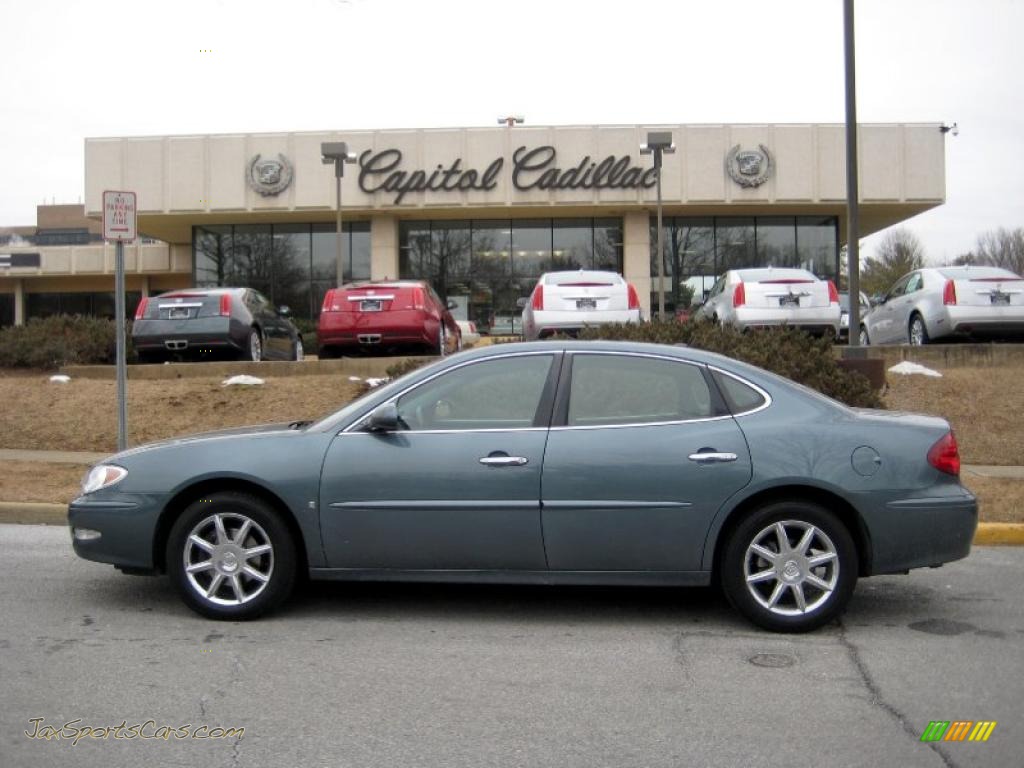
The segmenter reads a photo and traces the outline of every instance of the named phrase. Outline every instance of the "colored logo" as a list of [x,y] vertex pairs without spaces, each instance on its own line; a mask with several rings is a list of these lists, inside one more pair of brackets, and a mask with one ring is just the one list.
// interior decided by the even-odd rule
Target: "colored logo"
[[931,721],[923,732],[920,741],[924,742],[955,741],[960,742],[965,741],[984,742],[988,740],[997,725],[997,721]]

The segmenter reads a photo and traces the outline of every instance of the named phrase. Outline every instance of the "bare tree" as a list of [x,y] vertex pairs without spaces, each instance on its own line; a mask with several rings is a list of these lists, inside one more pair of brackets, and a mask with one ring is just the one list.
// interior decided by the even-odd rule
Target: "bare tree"
[[968,263],[981,264],[1002,267],[1020,275],[1024,274],[1024,226],[1013,229],[1001,228],[983,233],[978,237],[975,251],[971,255],[975,260]]
[[887,233],[872,256],[865,259],[861,265],[860,282],[861,290],[870,295],[885,293],[901,277],[909,272],[919,269],[924,265],[924,251],[919,239],[909,230],[902,228]]

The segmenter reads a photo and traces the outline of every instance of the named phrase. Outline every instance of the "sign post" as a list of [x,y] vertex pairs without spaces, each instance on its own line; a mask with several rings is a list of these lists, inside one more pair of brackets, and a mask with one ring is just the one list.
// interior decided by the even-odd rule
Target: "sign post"
[[103,191],[103,239],[115,242],[115,280],[116,368],[118,412],[118,427],[117,450],[122,451],[127,448],[126,360],[126,348],[124,254],[124,242],[134,242],[136,235],[136,193],[127,191]]

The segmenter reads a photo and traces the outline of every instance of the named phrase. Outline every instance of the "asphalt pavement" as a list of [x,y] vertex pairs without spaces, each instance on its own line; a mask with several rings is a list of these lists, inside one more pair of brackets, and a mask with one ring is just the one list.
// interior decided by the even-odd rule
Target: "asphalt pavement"
[[[164,579],[123,576],[108,566],[81,561],[72,554],[66,528],[2,525],[0,531],[0,766],[161,766],[357,768],[544,766],[599,768],[682,766],[1021,766],[1024,760],[1024,548],[977,548],[968,559],[937,569],[863,580],[842,623],[803,637],[759,632],[741,620],[713,590],[310,584],[283,612],[251,624],[207,622],[187,611]],[[931,720],[997,721],[988,742],[921,743],[920,736]],[[245,728],[243,738],[161,739],[159,728]],[[111,727],[111,732],[72,743],[87,728]],[[37,738],[70,722],[62,739]],[[133,725],[154,738],[127,738]]]

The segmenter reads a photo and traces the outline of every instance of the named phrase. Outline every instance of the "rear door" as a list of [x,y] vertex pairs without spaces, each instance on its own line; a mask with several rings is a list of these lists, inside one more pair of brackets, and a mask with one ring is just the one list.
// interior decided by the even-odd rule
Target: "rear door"
[[709,524],[722,503],[751,480],[751,460],[744,436],[711,385],[705,367],[671,358],[640,354],[575,352],[567,355],[544,461],[542,492],[543,531],[550,570],[647,571],[699,571]]

